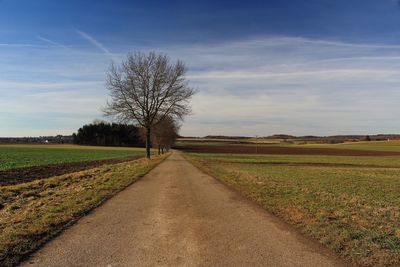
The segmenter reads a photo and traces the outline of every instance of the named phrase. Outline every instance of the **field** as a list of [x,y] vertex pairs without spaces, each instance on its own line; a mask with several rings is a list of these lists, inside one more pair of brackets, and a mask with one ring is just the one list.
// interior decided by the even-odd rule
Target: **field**
[[91,147],[89,146],[63,145],[0,145],[0,185],[8,185],[31,181],[68,173],[85,170],[107,164],[119,163],[134,160],[144,156],[144,150],[140,148]]
[[331,145],[317,144],[313,144],[303,145],[301,146],[310,147],[317,147],[324,148],[322,147],[334,148],[347,149],[366,150],[381,151],[385,151],[400,152],[400,141],[372,141],[368,142],[366,141],[364,142],[354,142],[344,143]]
[[13,266],[57,234],[63,229],[108,198],[135,181],[163,160],[166,157],[156,157],[151,160],[143,159],[144,149],[138,148],[95,147],[68,145],[0,145],[0,266]]
[[343,149],[335,147],[331,147],[323,146],[319,147],[315,146],[308,146],[292,145],[288,146],[270,145],[223,145],[219,144],[217,145],[185,145],[178,148],[187,152],[196,152],[219,153],[251,154],[259,154],[302,155],[327,155],[350,156],[400,156],[400,152],[396,151],[376,151],[364,149],[365,150],[351,149]]
[[[261,205],[267,210],[293,225],[307,235],[320,241],[350,263],[363,266],[398,266],[400,261],[400,165],[399,142],[366,142],[335,145],[314,145],[266,146],[265,150],[259,149],[256,154],[253,146],[241,147],[230,144],[226,145],[224,151],[221,144],[209,146],[204,145],[202,149],[192,144],[180,148],[185,151],[184,155],[197,166]],[[249,149],[251,154],[246,153]]]
[[139,159],[135,161],[103,166],[79,172],[71,173],[21,184],[8,186],[0,186],[0,266],[14,266],[28,255],[75,221],[102,202],[135,181],[161,162],[163,158],[156,157],[150,161],[146,159]]
[[124,157],[142,155],[144,154],[144,150],[140,148],[129,148],[107,147],[81,146],[73,145],[0,145],[0,170],[5,170],[15,168],[45,165],[49,164],[74,162],[95,160],[113,158],[120,158]]

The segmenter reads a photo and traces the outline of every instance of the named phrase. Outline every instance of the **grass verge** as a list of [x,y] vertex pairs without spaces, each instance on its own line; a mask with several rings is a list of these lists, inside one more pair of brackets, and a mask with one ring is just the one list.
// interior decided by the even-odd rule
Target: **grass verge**
[[[257,202],[267,210],[295,226],[306,235],[315,238],[352,264],[360,266],[400,266],[400,168],[385,168],[385,162],[372,158],[366,157],[362,159],[346,157],[342,159],[333,157],[337,162],[348,161],[359,164],[382,164],[378,167],[361,167],[321,165],[323,166],[308,165],[308,156],[302,159],[298,156],[286,155],[284,160],[273,155],[254,156],[250,155],[212,154],[184,154],[185,158],[204,171],[236,189],[245,196]],[[305,165],[293,165],[289,162],[303,162]],[[261,163],[276,162],[286,163],[279,165]],[[311,162],[318,162],[319,156],[314,156]],[[321,162],[328,162],[327,157],[320,157]],[[363,159],[367,162],[359,162]]]
[[102,166],[97,168],[17,185],[0,187],[0,266],[14,266],[45,243],[88,212],[147,173],[169,155],[156,157],[151,160],[143,159],[124,163]]

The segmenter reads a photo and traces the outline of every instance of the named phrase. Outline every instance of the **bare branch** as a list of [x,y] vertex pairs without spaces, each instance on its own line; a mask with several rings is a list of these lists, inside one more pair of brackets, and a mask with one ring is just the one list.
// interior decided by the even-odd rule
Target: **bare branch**
[[[128,55],[126,60],[122,62],[120,66],[111,65],[110,69],[107,75],[107,87],[109,91],[110,99],[103,111],[106,116],[110,116],[117,120],[127,122],[132,120],[143,126],[150,134],[151,128],[165,120],[174,121],[178,121],[183,120],[184,116],[190,115],[190,108],[189,101],[195,92],[189,85],[185,77],[187,69],[182,60],[172,64],[166,55],[153,52],[146,54],[137,52]],[[147,153],[149,157],[149,147],[147,147]],[[150,144],[150,140],[148,140],[147,144]]]

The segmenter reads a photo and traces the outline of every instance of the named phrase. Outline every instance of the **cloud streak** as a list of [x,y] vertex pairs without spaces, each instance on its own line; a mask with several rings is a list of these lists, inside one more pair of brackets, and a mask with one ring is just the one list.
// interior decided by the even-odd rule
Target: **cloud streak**
[[101,43],[87,33],[79,30],[76,30],[76,31],[81,37],[85,39],[97,48],[102,51],[107,55],[111,57],[113,57],[113,54]]
[[9,48],[45,48],[49,46],[33,44],[19,43],[0,43],[0,47]]
[[400,45],[377,44],[371,44],[365,43],[367,44],[346,42],[335,41],[319,40],[315,40],[306,38],[298,37],[289,37],[288,40],[289,41],[301,42],[305,44],[313,44],[329,46],[347,47],[354,48],[367,48],[388,49],[400,49]]
[[67,49],[69,49],[69,47],[66,47],[68,46],[62,44],[46,38],[39,35],[36,37],[37,39],[50,44],[55,46]]
[[[400,132],[400,124],[395,123],[399,112],[400,94],[398,87],[400,83],[400,48],[391,45],[359,44],[287,36],[283,37],[262,37],[221,43],[151,47],[138,47],[142,51],[156,50],[168,53],[174,59],[181,59],[187,63],[190,71],[187,76],[191,85],[200,91],[193,99],[193,116],[188,117],[182,128],[182,135],[199,136],[213,134],[240,135],[263,135],[282,133],[301,135],[314,134],[326,135],[333,134],[363,134]],[[9,47],[0,51],[4,64],[0,65],[2,76],[0,83],[0,132],[9,135],[28,135],[32,133],[47,134],[39,129],[51,129],[45,125],[56,124],[63,134],[70,134],[80,126],[102,116],[99,109],[105,102],[107,94],[104,84],[105,74],[109,65],[109,58],[99,56],[100,52],[117,58],[131,51],[133,46],[113,47],[113,54],[99,42],[83,32],[82,37],[94,46],[84,49],[78,46],[66,51],[62,44],[41,36],[39,40],[46,42],[46,46],[24,47]],[[17,125],[12,121],[26,121],[26,127],[23,122]]]
[[331,134],[399,132],[400,127],[393,123],[399,111],[400,93],[398,89],[400,82],[400,46],[380,44],[360,44],[294,37],[262,37],[250,39],[209,45],[182,46],[165,48],[170,54],[187,62],[191,70],[188,76],[194,86],[200,90],[200,94],[194,97],[194,116],[188,118],[182,129],[182,133],[188,135],[226,134],[249,135],[264,135],[276,133],[305,134]]

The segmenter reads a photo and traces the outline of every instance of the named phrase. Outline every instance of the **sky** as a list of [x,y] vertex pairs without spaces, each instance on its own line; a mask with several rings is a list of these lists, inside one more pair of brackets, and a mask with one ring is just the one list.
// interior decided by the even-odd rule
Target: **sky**
[[315,135],[400,133],[400,2],[396,0],[338,0],[184,1],[73,0],[65,1],[43,0],[0,0],[0,136],[36,136],[63,134],[71,134],[84,124],[104,118],[101,111],[108,97],[104,79],[111,62],[120,63],[129,52],[140,51],[145,52],[154,51],[168,54],[172,61],[183,60],[189,68],[187,78],[197,93],[192,100],[193,114],[184,120],[180,134],[188,136],[223,135],[265,136],[273,134]]

